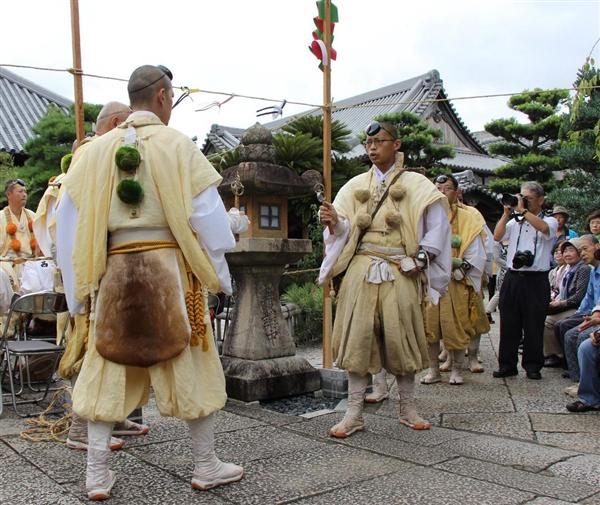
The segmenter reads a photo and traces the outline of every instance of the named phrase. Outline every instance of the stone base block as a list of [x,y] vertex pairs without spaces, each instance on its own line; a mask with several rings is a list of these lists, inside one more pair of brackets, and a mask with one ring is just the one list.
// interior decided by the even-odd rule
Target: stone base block
[[347,372],[345,370],[335,369],[326,369],[324,368],[319,370],[321,379],[321,387],[323,396],[330,398],[344,398],[347,396],[348,380]]
[[306,359],[296,356],[291,356],[260,360],[249,360],[222,355],[221,359],[226,379],[226,389],[229,397],[247,402],[258,400],[271,400],[315,391],[321,388],[319,371],[312,367]]

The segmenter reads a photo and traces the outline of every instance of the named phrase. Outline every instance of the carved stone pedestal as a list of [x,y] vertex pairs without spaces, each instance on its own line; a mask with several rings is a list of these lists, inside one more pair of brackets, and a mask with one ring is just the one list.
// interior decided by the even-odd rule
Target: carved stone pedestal
[[314,391],[320,388],[320,374],[303,358],[295,356],[296,348],[282,314],[279,296],[279,283],[286,264],[295,262],[311,250],[310,240],[274,238],[240,238],[235,250],[226,255],[235,283],[234,294],[236,308],[223,347],[222,361],[226,378],[228,396],[245,401],[272,399]]

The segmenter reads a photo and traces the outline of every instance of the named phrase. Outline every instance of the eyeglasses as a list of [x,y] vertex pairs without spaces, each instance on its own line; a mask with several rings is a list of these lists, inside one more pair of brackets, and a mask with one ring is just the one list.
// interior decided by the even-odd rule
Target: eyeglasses
[[367,139],[363,144],[363,146],[368,147],[372,145],[374,145],[378,147],[384,143],[385,142],[395,142],[395,140],[393,139]]

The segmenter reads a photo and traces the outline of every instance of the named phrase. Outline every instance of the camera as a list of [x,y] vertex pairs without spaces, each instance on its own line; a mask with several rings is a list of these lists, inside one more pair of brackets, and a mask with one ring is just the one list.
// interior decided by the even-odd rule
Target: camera
[[523,251],[517,251],[514,256],[512,264],[512,269],[519,269],[523,267],[532,267],[534,260],[534,254],[528,250]]
[[[501,195],[500,199],[503,206],[516,207],[518,204],[518,197],[515,195],[505,193]],[[528,206],[528,202],[527,198],[522,197],[524,206],[527,210]]]

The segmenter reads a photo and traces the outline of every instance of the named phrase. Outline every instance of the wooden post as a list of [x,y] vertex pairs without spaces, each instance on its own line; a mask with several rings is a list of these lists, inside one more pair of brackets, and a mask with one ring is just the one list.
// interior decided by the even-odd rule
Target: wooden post
[[77,142],[79,145],[85,136],[84,119],[82,81],[81,49],[80,44],[79,13],[78,0],[70,0],[71,10],[72,47],[73,57],[74,94],[75,101],[74,104]]
[[[331,177],[331,44],[331,0],[325,0],[324,39],[327,55],[326,62],[323,66],[323,174],[326,201],[331,202],[332,198]],[[331,289],[331,279],[327,279],[323,286],[323,368],[332,368],[333,364],[332,359],[332,312]]]

